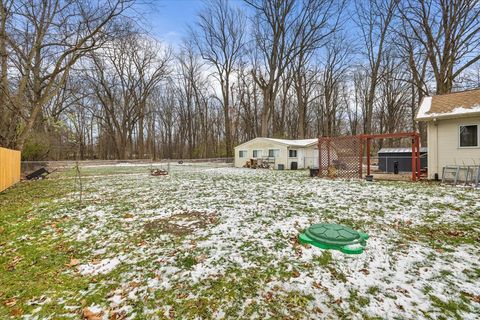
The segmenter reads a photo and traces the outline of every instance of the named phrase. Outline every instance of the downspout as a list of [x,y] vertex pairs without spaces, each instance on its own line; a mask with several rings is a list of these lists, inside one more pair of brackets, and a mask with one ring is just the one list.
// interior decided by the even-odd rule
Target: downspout
[[[435,143],[436,143],[435,151],[436,167],[436,172],[438,176],[439,174],[439,153],[438,132],[438,123],[436,118],[434,118],[434,124],[436,128],[436,139]],[[442,176],[441,178],[443,178]]]

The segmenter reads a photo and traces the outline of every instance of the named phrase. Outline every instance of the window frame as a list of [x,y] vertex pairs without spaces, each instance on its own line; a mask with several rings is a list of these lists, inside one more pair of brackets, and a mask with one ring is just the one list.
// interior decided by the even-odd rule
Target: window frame
[[[471,149],[480,148],[480,124],[476,123],[467,123],[465,124],[459,124],[458,127],[458,148],[461,149]],[[476,126],[477,128],[477,145],[475,146],[462,146],[461,143],[461,128],[463,127],[467,127],[469,126]]]
[[[239,150],[239,158],[248,158],[248,150]],[[245,156],[242,156],[242,153],[245,152]]]
[[[252,150],[252,158],[257,159],[257,158],[261,158],[262,156],[262,150],[257,149],[253,149],[255,150]],[[257,153],[257,155],[254,154]]]
[[[298,158],[298,149],[289,149],[288,152],[288,157],[291,158]],[[293,151],[295,152],[295,156],[291,156],[290,152],[291,152]]]
[[[276,148],[278,149],[268,149],[268,157],[271,158],[279,158],[280,156],[280,149]],[[270,151],[275,151],[275,150],[277,151],[277,155],[275,157],[275,152],[273,152],[273,156],[270,156]]]

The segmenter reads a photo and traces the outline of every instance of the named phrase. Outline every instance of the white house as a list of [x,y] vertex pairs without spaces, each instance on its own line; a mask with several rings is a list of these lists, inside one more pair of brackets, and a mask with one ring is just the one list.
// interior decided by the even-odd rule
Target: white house
[[423,98],[416,119],[427,123],[428,161],[428,175],[432,180],[436,176],[442,179],[442,173],[443,167],[456,165],[465,166],[473,165],[480,166],[480,89],[465,91]]
[[245,166],[246,162],[251,159],[261,159],[269,162],[274,169],[310,168],[314,167],[318,167],[318,139],[312,139],[292,140],[268,138],[259,137],[239,145],[235,147],[235,167],[241,167]]

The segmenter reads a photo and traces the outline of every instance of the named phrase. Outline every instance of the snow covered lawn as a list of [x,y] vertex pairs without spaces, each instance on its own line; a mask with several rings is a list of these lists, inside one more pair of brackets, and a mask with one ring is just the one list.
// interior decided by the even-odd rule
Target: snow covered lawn
[[[8,290],[3,296],[0,288],[1,314],[12,314],[12,307],[4,302],[15,297],[25,319],[62,318],[115,319],[184,319],[200,318],[256,319],[367,318],[452,318],[475,319],[480,312],[480,191],[421,183],[391,182],[335,181],[309,178],[306,171],[289,172],[194,166],[172,166],[170,175],[157,177],[148,175],[148,167],[84,168],[83,208],[78,208],[78,193],[70,192],[57,199],[34,206],[28,214],[43,218],[40,231],[19,235],[0,245],[0,253],[6,253],[16,246],[41,246],[47,243],[61,243],[67,258],[58,267],[58,280],[34,297],[30,297],[28,292]],[[296,236],[310,224],[319,222],[341,223],[368,233],[367,249],[362,255],[350,255],[299,244]],[[72,184],[72,177],[64,174],[57,179],[68,181]],[[5,266],[12,261],[6,258],[0,261]]]

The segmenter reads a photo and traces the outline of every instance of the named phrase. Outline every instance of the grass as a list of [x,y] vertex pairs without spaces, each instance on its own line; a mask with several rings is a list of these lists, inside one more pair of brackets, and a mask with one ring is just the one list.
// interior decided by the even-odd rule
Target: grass
[[[386,313],[398,318],[460,318],[478,313],[479,305],[480,266],[478,258],[480,196],[475,191],[401,182],[366,183],[310,179],[305,172],[280,172],[190,167],[173,167],[169,177],[149,177],[147,167],[100,167],[82,169],[85,189],[81,206],[75,188],[74,174],[67,170],[47,180],[20,183],[0,195],[0,319],[30,314],[42,318],[80,318],[83,308],[97,306],[109,317],[155,318],[249,318],[296,319],[316,317],[350,318],[353,313],[368,319],[380,318]],[[306,226],[319,221],[341,223],[370,233],[366,252],[357,257],[297,244],[296,237]],[[119,261],[110,268],[111,261]]]
[[[0,299],[4,301],[0,307],[0,318],[5,318],[10,315],[18,315],[31,312],[34,307],[27,305],[27,301],[36,297],[41,297],[46,292],[76,291],[88,284],[88,279],[69,276],[64,274],[63,271],[71,256],[79,256],[81,252],[76,244],[61,236],[54,238],[47,235],[41,236],[45,229],[54,227],[61,231],[63,221],[49,221],[48,212],[35,210],[39,207],[54,210],[62,205],[54,202],[54,200],[65,196],[72,186],[71,181],[56,179],[33,182],[26,182],[18,184],[0,195],[0,225],[2,226],[0,234],[0,248],[2,253],[0,257]],[[5,301],[9,301],[11,306],[9,309],[5,305]],[[42,240],[28,241],[34,237]],[[54,308],[45,312],[55,312]]]

